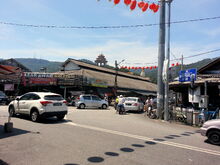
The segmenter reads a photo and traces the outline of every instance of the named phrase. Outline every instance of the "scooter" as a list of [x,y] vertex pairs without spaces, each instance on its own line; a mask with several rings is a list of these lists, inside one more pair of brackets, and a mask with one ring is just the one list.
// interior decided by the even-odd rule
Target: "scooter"
[[151,119],[156,119],[157,118],[156,113],[156,109],[153,109],[152,106],[149,106],[148,109],[148,117]]
[[125,109],[123,105],[118,105],[117,108],[120,115],[122,114],[126,114],[126,113]]

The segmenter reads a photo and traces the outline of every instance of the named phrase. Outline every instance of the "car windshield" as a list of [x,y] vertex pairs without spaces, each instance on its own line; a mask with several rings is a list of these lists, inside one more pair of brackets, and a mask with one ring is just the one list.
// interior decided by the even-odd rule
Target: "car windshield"
[[43,99],[48,100],[63,100],[63,97],[59,95],[47,95],[43,97],[45,98]]
[[6,96],[4,92],[0,91],[0,95],[2,96]]
[[127,98],[124,100],[129,101],[137,101],[137,98]]

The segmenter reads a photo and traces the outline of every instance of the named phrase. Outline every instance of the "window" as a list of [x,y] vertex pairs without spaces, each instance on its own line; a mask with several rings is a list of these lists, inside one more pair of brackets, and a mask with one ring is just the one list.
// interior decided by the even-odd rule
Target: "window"
[[102,100],[100,98],[96,96],[92,96],[92,100],[98,101]]
[[19,100],[29,100],[29,99],[31,95],[32,94],[26,94],[22,96]]
[[41,98],[39,96],[35,94],[31,94],[29,100],[39,100]]
[[5,97],[6,96],[4,92],[0,91],[0,95]]
[[59,95],[47,95],[43,97],[45,98],[43,99],[48,100],[55,100],[59,101],[63,100],[63,97]]
[[86,100],[91,100],[91,97],[89,96],[83,96],[83,99]]

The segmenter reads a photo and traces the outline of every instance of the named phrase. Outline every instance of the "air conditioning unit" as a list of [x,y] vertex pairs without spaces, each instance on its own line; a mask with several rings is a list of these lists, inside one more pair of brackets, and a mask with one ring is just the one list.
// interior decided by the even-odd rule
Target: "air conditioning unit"
[[200,96],[199,107],[202,108],[207,108],[208,106],[208,95],[202,95]]

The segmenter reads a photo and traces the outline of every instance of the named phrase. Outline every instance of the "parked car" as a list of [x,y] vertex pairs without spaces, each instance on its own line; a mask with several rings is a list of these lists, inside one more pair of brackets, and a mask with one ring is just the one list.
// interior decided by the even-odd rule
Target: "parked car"
[[61,95],[55,93],[47,92],[29,92],[17,98],[9,104],[8,109],[10,115],[13,116],[17,114],[21,114],[28,115],[30,116],[32,121],[36,122],[37,121],[42,117],[47,118],[45,117],[49,117],[56,116],[58,120],[62,120],[65,116],[67,113],[67,109],[66,102]]
[[215,144],[220,144],[220,119],[215,119],[207,121],[206,121],[200,129],[201,135],[206,136],[207,136],[210,143]]
[[124,107],[126,111],[137,111],[139,112],[143,111],[144,107],[144,103],[137,97],[125,97]]
[[75,105],[76,103],[76,107],[80,109],[91,108],[98,108],[107,109],[108,105],[108,101],[100,99],[98,96],[94,95],[80,95],[78,99],[77,98]]
[[9,104],[9,99],[7,95],[2,91],[0,91],[0,104],[5,104],[5,105]]

